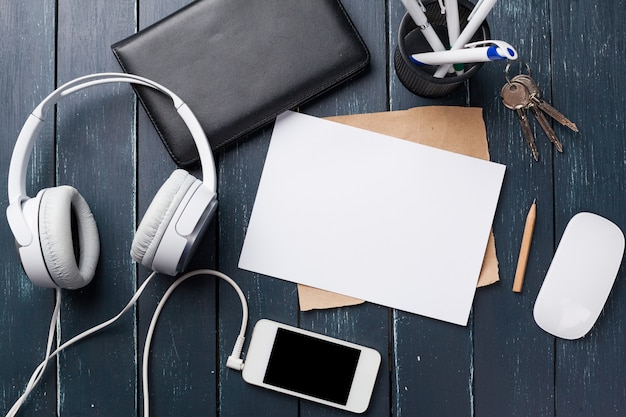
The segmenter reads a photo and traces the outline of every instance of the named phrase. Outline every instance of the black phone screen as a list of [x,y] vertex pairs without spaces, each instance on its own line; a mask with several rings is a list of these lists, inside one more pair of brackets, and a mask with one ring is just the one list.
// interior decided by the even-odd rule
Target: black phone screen
[[278,328],[263,381],[264,383],[321,399],[346,406],[360,355],[360,350],[284,329]]

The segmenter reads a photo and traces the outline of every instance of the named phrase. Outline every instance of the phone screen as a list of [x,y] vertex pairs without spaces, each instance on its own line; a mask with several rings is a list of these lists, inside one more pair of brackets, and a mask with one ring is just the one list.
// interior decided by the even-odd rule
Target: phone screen
[[278,328],[263,381],[264,383],[346,406],[360,355],[360,350],[290,331],[282,328]]

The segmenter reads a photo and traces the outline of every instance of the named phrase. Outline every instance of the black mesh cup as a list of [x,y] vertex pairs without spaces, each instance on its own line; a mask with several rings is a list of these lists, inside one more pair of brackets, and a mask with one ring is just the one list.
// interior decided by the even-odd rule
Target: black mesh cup
[[[445,96],[461,85],[466,80],[474,75],[482,67],[482,63],[476,63],[464,64],[464,73],[458,76],[455,72],[449,73],[443,78],[436,78],[432,76],[439,66],[418,66],[411,60],[410,55],[423,52],[429,52],[433,50],[408,13],[402,19],[398,34],[398,43],[394,56],[394,64],[397,76],[402,83],[408,90],[417,95],[428,98]],[[440,6],[437,0],[427,0],[422,3],[426,9],[425,13],[431,25],[440,38],[444,45],[449,44],[447,30],[445,14],[441,14]],[[474,5],[467,0],[459,0],[459,18],[462,32],[467,23],[467,19]],[[486,19],[468,43],[490,39],[490,32]]]

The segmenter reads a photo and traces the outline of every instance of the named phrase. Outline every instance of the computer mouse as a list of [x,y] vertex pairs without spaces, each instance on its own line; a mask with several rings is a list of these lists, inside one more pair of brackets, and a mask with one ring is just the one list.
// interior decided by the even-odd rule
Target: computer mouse
[[561,338],[571,340],[581,338],[589,332],[599,316],[608,297],[620,267],[624,251],[624,235],[619,227],[605,218],[589,212],[581,212],[572,217],[565,229],[536,300],[533,312],[534,318],[539,327],[551,334]]

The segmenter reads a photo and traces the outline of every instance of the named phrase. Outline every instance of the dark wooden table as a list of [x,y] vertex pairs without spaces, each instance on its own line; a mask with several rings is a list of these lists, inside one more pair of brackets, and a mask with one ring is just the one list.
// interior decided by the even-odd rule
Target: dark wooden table
[[[557,154],[534,122],[541,162],[533,162],[523,142],[516,117],[500,103],[499,91],[504,82],[503,64],[484,65],[476,77],[446,98],[425,100],[410,93],[399,83],[392,65],[397,29],[404,11],[399,0],[346,0],[342,1],[373,55],[369,71],[299,110],[318,116],[373,112],[439,104],[483,107],[491,158],[508,166],[494,225],[501,282],[477,291],[469,326],[461,327],[371,304],[305,313],[299,312],[296,285],[237,269],[237,264],[271,134],[271,126],[217,154],[220,210],[192,266],[217,268],[233,277],[244,289],[250,306],[250,327],[260,318],[274,319],[378,348],[384,359],[367,416],[626,416],[626,286],[622,269],[596,326],[585,338],[574,341],[559,340],[540,330],[531,317],[533,304],[566,223],[578,211],[593,211],[626,228],[626,106],[624,56],[626,49],[626,1],[500,1],[488,17],[493,38],[510,41],[530,66],[547,99],[579,125],[580,134],[555,125],[566,150]],[[154,193],[175,167],[128,85],[98,87],[63,102],[44,129],[31,160],[28,182],[30,196],[43,187],[72,183],[87,200],[99,224],[102,254],[95,280],[83,290],[64,293],[59,330],[60,342],[116,314],[150,272],[134,263],[128,254],[134,231]],[[1,122],[0,171],[6,175],[14,142],[27,114],[57,85],[88,72],[120,71],[109,45],[181,8],[189,0],[66,0],[18,1],[2,0],[0,6],[2,50],[0,65]],[[207,276],[186,282],[172,297],[159,322],[151,358],[152,416],[333,416],[345,413],[247,385],[240,374],[224,367],[240,322],[240,304],[230,287]],[[63,352],[47,372],[19,415],[55,416],[141,416],[139,365],[149,319],[171,278],[159,277],[147,290],[136,309],[111,328]],[[4,414],[23,390],[30,374],[43,356],[48,325],[54,302],[54,291],[32,286],[22,271],[6,221],[0,222],[2,279],[0,285],[0,410]],[[538,199],[538,216],[523,293],[515,294],[511,289],[526,212],[533,199]],[[5,180],[0,195],[7,206]]]

